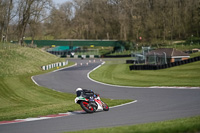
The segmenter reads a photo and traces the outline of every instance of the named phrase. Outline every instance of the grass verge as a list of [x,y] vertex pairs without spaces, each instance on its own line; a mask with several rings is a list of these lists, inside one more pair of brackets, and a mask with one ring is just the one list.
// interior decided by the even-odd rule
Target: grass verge
[[160,122],[157,122],[145,124],[136,125],[128,126],[124,126],[109,128],[102,128],[89,130],[85,130],[72,132],[66,132],[69,133],[107,133],[198,133],[200,130],[200,116],[195,117],[187,118],[172,120]]
[[90,74],[90,77],[95,80],[106,83],[111,84],[126,86],[136,86],[140,87],[155,86],[193,86],[195,87],[200,86],[200,61],[180,66],[159,70],[136,70],[130,71],[129,68],[130,64],[125,64],[124,62],[118,61],[106,61],[106,63],[101,67],[94,71]]
[[[64,93],[58,92],[44,87],[40,87],[34,84],[31,79],[31,76],[49,72],[56,69],[45,71],[41,71],[41,66],[57,62],[63,61],[66,59],[61,59],[57,57],[38,49],[17,46],[10,44],[4,44],[0,49],[0,109],[0,121],[6,120],[21,119],[29,117],[34,117],[71,111],[81,110],[80,106],[74,103],[75,94]],[[108,105],[112,106],[124,103],[130,100],[117,100],[103,99]],[[75,63],[69,62],[69,66]]]

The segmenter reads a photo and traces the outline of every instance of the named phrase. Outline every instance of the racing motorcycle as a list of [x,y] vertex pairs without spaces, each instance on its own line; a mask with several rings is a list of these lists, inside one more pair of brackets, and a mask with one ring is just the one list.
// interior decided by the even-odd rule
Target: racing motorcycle
[[75,98],[75,103],[80,104],[81,108],[86,112],[89,113],[93,113],[97,111],[102,111],[102,110],[106,111],[110,110],[109,109],[108,105],[101,100],[99,95],[87,97],[85,97],[82,95],[78,96]]

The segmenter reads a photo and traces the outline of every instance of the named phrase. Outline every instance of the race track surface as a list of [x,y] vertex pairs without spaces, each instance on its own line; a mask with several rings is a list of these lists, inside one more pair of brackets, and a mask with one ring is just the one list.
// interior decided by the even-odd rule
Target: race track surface
[[88,129],[103,127],[110,127],[124,125],[130,125],[153,122],[193,116],[200,115],[200,89],[193,89],[157,88],[134,88],[118,87],[103,85],[92,81],[87,78],[87,74],[93,69],[98,66],[102,63],[100,59],[96,59],[94,63],[93,59],[88,65],[86,64],[90,60],[79,60],[73,61],[77,62],[77,66],[65,69],[55,72],[49,73],[42,75],[34,76],[34,80],[40,85],[59,91],[73,93],[75,94],[75,89],[79,87],[87,89],[91,89],[100,94],[101,97],[109,98],[114,99],[130,99],[137,100],[137,102],[132,104],[110,109],[108,112],[99,112],[91,114],[85,114],[85,113],[67,116],[58,118],[43,120],[10,124],[6,124],[0,125],[0,133],[60,133],[66,131],[70,131]]

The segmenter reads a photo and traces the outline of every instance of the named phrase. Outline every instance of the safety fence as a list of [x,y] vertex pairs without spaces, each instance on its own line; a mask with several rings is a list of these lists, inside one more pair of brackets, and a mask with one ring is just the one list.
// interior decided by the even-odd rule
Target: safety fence
[[102,55],[103,58],[118,58],[131,57],[131,55]]
[[60,62],[47,65],[43,66],[41,66],[42,70],[48,70],[56,67],[60,67],[68,65],[68,60],[65,62]]
[[65,57],[70,58],[100,58],[100,55],[88,55],[84,54],[80,55],[73,55],[69,53],[71,52],[63,51],[48,51],[48,52],[57,56],[59,56],[65,58]]
[[70,58],[100,58],[100,55],[77,55],[71,56],[73,55],[68,55],[65,57]]
[[[161,65],[133,65],[129,66],[130,70],[155,70],[164,69],[168,68],[182,65],[198,61],[200,61],[200,56],[192,58],[186,60],[178,61],[174,62]],[[131,60],[127,61],[129,63],[132,61],[129,61]]]

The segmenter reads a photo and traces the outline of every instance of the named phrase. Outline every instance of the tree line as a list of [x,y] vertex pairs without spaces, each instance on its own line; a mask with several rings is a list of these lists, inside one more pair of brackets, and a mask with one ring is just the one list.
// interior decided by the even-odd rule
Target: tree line
[[0,0],[0,29],[1,41],[18,40],[21,44],[25,37],[31,37],[32,40],[39,39],[47,39],[50,37],[54,39],[105,39],[131,41],[137,41],[152,42],[156,40],[162,40],[163,42],[167,40],[177,40],[190,38],[191,36],[200,37],[200,0],[73,0],[57,5],[50,0]]

